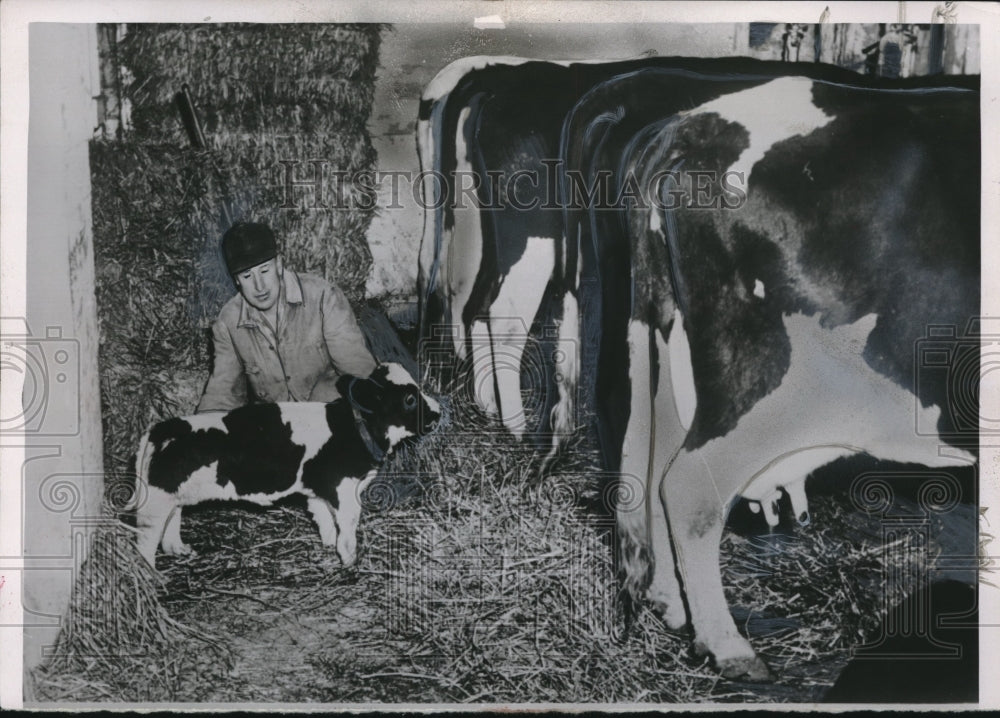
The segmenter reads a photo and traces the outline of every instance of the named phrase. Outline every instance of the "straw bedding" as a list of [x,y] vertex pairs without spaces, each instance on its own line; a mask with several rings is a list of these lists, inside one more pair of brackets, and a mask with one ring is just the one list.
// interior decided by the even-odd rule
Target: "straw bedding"
[[[334,551],[324,548],[301,502],[291,500],[270,510],[241,504],[204,505],[186,512],[181,535],[199,554],[191,558],[158,557],[162,583],[128,556],[93,553],[84,579],[93,585],[74,594],[75,611],[87,612],[97,596],[132,595],[140,585],[143,620],[116,616],[84,619],[85,646],[146,646],[144,657],[119,657],[113,663],[83,659],[54,662],[43,675],[46,695],[83,700],[402,702],[663,702],[819,700],[847,659],[851,645],[873,637],[886,573],[877,517],[858,516],[834,496],[812,501],[813,525],[779,534],[725,534],[722,556],[723,577],[734,614],[779,677],[774,685],[753,686],[721,681],[710,666],[690,653],[690,638],[671,634],[646,606],[629,613],[618,592],[609,506],[613,492],[599,480],[594,458],[581,439],[542,482],[536,473],[541,461],[468,407],[454,387],[446,399],[445,427],[390,461],[365,495],[357,565],[344,570]],[[126,567],[117,583],[101,582],[109,559]],[[134,678],[154,665],[152,677]],[[67,649],[81,651],[69,637]]]

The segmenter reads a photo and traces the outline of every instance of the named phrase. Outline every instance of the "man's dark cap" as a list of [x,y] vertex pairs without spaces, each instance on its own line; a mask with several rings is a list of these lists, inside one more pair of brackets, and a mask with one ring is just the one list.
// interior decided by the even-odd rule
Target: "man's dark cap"
[[225,233],[222,240],[222,252],[229,274],[234,275],[274,258],[277,254],[277,247],[273,232],[267,225],[260,223],[240,223],[236,224]]

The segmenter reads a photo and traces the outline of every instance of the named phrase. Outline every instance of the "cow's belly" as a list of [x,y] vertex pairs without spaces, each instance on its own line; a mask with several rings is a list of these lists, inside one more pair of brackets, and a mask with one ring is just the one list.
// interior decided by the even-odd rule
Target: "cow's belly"
[[868,336],[875,325],[875,315],[866,315],[853,324],[825,330],[814,316],[792,315],[783,319],[792,347],[790,368],[778,387],[755,404],[730,433],[688,451],[697,455],[710,471],[722,497],[738,493],[752,497],[765,497],[773,490],[802,480],[807,474],[837,458],[854,453],[867,453],[877,458],[937,467],[973,463],[973,454],[944,445],[939,436],[919,435],[915,430],[916,422],[935,427],[941,411],[937,406],[922,407],[913,394],[871,368],[862,356]]

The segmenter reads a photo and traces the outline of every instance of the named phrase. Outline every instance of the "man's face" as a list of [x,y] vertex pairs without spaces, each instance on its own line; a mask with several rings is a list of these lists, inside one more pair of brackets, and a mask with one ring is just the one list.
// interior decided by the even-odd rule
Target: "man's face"
[[282,271],[282,266],[280,256],[243,271],[235,275],[241,293],[247,302],[260,311],[266,311],[273,307],[277,301],[279,294],[280,278]]

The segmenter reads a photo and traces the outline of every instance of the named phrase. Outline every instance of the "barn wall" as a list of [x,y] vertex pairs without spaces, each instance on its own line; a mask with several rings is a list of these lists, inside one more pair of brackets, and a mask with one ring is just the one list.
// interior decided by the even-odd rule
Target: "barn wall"
[[[30,122],[28,147],[27,292],[26,346],[35,359],[32,392],[25,392],[27,447],[22,479],[24,579],[22,592],[25,624],[23,650],[25,674],[43,659],[45,648],[53,644],[69,600],[75,572],[83,561],[89,531],[100,518],[103,480],[97,353],[98,344],[91,218],[88,142],[96,126],[97,36],[94,24],[32,24],[29,34],[30,82]],[[25,679],[25,699],[31,699],[31,684]]]

